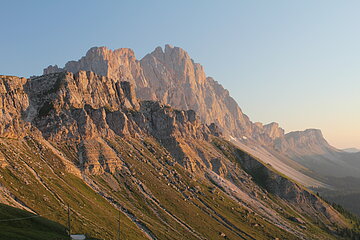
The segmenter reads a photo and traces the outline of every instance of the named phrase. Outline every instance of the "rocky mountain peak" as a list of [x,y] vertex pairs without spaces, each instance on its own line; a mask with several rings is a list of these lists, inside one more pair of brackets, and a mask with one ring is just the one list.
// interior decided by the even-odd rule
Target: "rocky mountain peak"
[[278,123],[274,122],[264,125],[264,128],[266,132],[269,136],[270,138],[275,139],[284,136],[285,132],[284,129],[281,128]]
[[170,75],[171,79],[162,79],[167,80],[177,80],[181,82],[186,82],[194,87],[198,84],[204,84],[206,80],[206,76],[203,68],[200,64],[196,63],[192,60],[187,52],[181,48],[172,46],[167,44],[164,50],[160,47],[158,47],[151,53],[146,55],[141,61],[142,66],[148,67],[149,64],[156,64],[164,67]]
[[216,123],[226,136],[231,135],[235,137],[240,137],[244,135],[251,136],[251,123],[247,117],[241,111],[234,99],[229,96],[229,92],[222,87],[221,85],[211,78],[207,77],[202,66],[191,59],[187,52],[180,48],[166,45],[164,49],[157,47],[152,53],[148,54],[141,60],[137,61],[132,50],[126,49],[110,50],[105,47],[99,47],[91,48],[84,57],[77,61],[69,61],[63,69],[53,65],[45,69],[43,73],[50,73],[62,71],[68,71],[76,74],[79,70],[92,71],[99,75],[114,79],[114,81],[129,81],[134,85],[137,97],[142,100],[157,100],[176,108],[186,110],[194,110],[199,114],[201,121],[207,124]]
[[278,123],[274,122],[265,125],[261,124],[263,123],[257,122],[253,124],[264,134],[272,140],[270,141],[277,139],[277,138],[281,138],[283,137],[285,133],[284,129],[281,128]]
[[140,65],[135,56],[134,51],[128,48],[122,48],[114,50],[114,51],[105,47],[93,47],[87,51],[86,55],[80,59],[76,61],[70,61],[65,64],[64,68],[60,68],[56,65],[54,66],[50,66],[44,69],[43,73],[46,74],[65,71],[69,72],[76,73],[82,70],[85,71],[90,71],[102,76],[105,76],[113,79],[117,81],[128,81],[135,85],[139,85],[140,88],[145,88],[147,85]]

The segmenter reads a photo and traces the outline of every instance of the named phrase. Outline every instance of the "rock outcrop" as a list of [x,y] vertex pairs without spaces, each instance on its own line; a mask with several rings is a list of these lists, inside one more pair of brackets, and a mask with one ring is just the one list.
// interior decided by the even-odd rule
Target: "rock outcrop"
[[126,117],[121,114],[121,111],[130,110],[138,110],[140,106],[136,98],[134,91],[129,82],[114,81],[103,76],[99,76],[91,72],[81,71],[75,74],[67,72],[51,74],[36,78],[31,79],[27,84],[27,88],[29,93],[30,104],[26,118],[34,124],[43,134],[47,138],[59,141],[70,139],[79,141],[97,136],[111,136],[112,132],[109,125],[106,120],[106,113],[118,114],[117,120],[116,129],[122,129],[122,134],[127,133],[130,127]]
[[22,78],[11,76],[4,76],[0,75],[0,136],[2,137],[17,138],[23,136],[26,131],[30,126],[26,122],[22,121],[22,116],[24,112],[29,106],[29,101],[27,93],[25,91],[24,86],[27,82],[27,78]]
[[[184,166],[196,171],[196,164],[188,156],[189,151],[187,145],[192,139],[201,140],[209,140],[210,135],[220,135],[217,127],[213,124],[209,126],[203,124],[193,110],[178,110],[157,101],[147,101],[139,102],[132,84],[126,81],[118,81],[112,78],[98,75],[92,72],[79,71],[75,74],[68,72],[53,73],[30,79],[3,76],[1,84],[3,90],[0,96],[2,101],[1,130],[1,136],[18,138],[30,133],[26,129],[32,128],[32,132],[42,136],[47,140],[55,142],[71,142],[79,146],[79,164],[93,173],[99,174],[106,170],[112,172],[121,167],[121,160],[117,159],[112,149],[103,139],[113,139],[117,136],[128,136],[138,138],[150,135],[162,143],[179,163]],[[111,164],[115,161],[119,164]]]
[[281,128],[278,123],[273,122],[268,124],[267,124],[263,127],[266,134],[268,136],[272,139],[275,140],[275,139],[283,137],[285,133],[284,129]]

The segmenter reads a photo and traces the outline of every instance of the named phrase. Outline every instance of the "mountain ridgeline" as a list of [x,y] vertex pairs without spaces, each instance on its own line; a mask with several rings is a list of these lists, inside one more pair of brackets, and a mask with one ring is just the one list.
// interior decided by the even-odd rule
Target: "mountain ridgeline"
[[[222,136],[242,148],[271,165],[277,170],[295,179],[303,185],[316,188],[327,186],[318,180],[323,178],[311,172],[313,165],[317,169],[323,170],[318,165],[314,164],[309,157],[326,154],[324,171],[319,172],[322,176],[337,171],[327,158],[338,154],[337,150],[329,145],[322,136],[320,130],[310,129],[305,131],[286,133],[277,123],[263,124],[258,122],[254,123],[244,114],[234,99],[229,95],[229,91],[225,89],[211,77],[207,77],[202,66],[191,59],[187,52],[180,48],[166,45],[164,49],[158,47],[152,52],[144,56],[141,60],[137,60],[132,50],[125,48],[118,49],[113,51],[105,47],[93,47],[79,61],[69,61],[62,69],[55,65],[44,68],[44,75],[59,72],[71,72],[75,74],[81,70],[93,72],[101,76],[105,76],[114,81],[128,81],[134,86],[136,94],[139,99],[157,101],[181,110],[194,110],[202,122],[209,125],[213,123],[222,132]],[[352,176],[359,172],[347,171],[348,167],[343,173]]]
[[[294,139],[304,139],[311,132],[318,132],[319,130],[308,130],[304,132],[293,132],[286,134],[282,128],[276,123],[272,123],[265,125],[261,123],[253,123],[242,111],[234,99],[229,95],[229,91],[211,77],[207,77],[202,66],[191,59],[187,52],[180,48],[166,45],[164,49],[158,47],[151,53],[138,60],[131,49],[122,48],[113,51],[105,47],[93,47],[79,61],[69,61],[62,69],[55,65],[44,68],[44,74],[66,71],[76,73],[81,70],[88,71],[119,81],[128,81],[134,85],[137,97],[142,100],[156,100],[178,109],[193,110],[199,115],[201,121],[207,124],[214,123],[219,127],[225,138],[248,144],[254,143],[265,145],[274,145],[277,150],[288,152],[292,150],[297,151],[298,144],[294,143]],[[320,133],[320,137],[311,142],[321,148],[329,146]],[[287,143],[290,138],[292,143]]]
[[[138,62],[132,50],[120,49],[113,51],[103,47],[90,49],[86,55],[78,61],[70,61],[62,68],[51,66],[44,70],[44,75],[28,79],[11,76],[0,76],[0,202],[35,213],[67,226],[67,215],[70,205],[72,232],[85,233],[89,236],[101,239],[116,239],[118,232],[118,215],[121,219],[121,238],[132,239],[342,239],[356,235],[358,223],[333,207],[301,184],[280,172],[283,166],[270,161],[284,151],[288,156],[294,153],[301,153],[299,149],[312,147],[316,144],[326,145],[320,133],[315,130],[298,133],[285,133],[275,122],[267,125],[251,122],[224,88],[213,79],[206,76],[201,65],[194,63],[184,50],[167,45],[164,51],[159,47]],[[250,154],[247,150],[262,151],[259,155]],[[268,154],[272,154],[270,159],[261,158]],[[49,239],[40,236],[36,239]]]
[[231,136],[241,139],[244,137],[248,138],[263,139],[268,141],[274,137],[269,128],[254,124],[249,119],[241,110],[235,101],[223,87],[211,77],[207,77],[202,66],[194,62],[190,57],[183,49],[166,45],[164,50],[159,47],[139,61],[135,57],[133,51],[129,49],[119,49],[112,51],[105,47],[91,48],[84,57],[77,61],[69,61],[63,69],[56,66],[50,66],[44,70],[44,74],[62,71],[67,71],[75,73],[81,70],[91,71],[99,75],[106,76],[112,79],[129,81],[135,86],[135,90],[138,97],[143,100],[156,100],[179,109],[187,110],[191,109],[197,112],[203,122],[208,124],[213,123],[220,127],[224,135]]

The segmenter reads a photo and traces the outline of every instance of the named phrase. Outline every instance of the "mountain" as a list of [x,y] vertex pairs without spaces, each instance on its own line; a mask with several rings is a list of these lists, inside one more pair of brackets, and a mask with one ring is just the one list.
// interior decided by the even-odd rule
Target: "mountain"
[[314,188],[336,188],[328,177],[336,177],[359,176],[360,172],[358,157],[354,155],[347,155],[343,152],[329,145],[324,138],[319,130],[311,129],[287,133],[276,123],[264,124],[258,122],[254,123],[245,115],[226,89],[212,78],[206,75],[203,67],[190,58],[187,52],[180,48],[166,45],[164,49],[158,47],[152,52],[144,56],[141,60],[137,60],[134,53],[131,49],[121,48],[113,51],[105,47],[93,47],[79,61],[69,61],[62,69],[55,65],[44,69],[44,74],[68,71],[76,74],[79,70],[92,71],[98,75],[105,76],[116,81],[128,81],[134,86],[136,94],[141,100],[149,100],[158,101],[178,109],[187,110],[194,110],[198,115],[201,121],[208,125],[212,123],[219,127],[223,137],[284,174],[306,186]]
[[222,136],[242,148],[271,165],[277,170],[307,186],[323,187],[325,184],[301,172],[302,166],[298,166],[294,160],[284,154],[280,157],[272,152],[275,139],[284,137],[284,130],[276,123],[264,124],[251,122],[247,116],[243,113],[236,102],[222,86],[211,77],[207,77],[202,66],[191,59],[187,52],[180,48],[166,45],[164,49],[158,47],[151,53],[143,57],[139,62],[131,49],[121,48],[113,51],[105,47],[93,47],[79,61],[69,61],[62,69],[55,65],[44,68],[44,74],[67,71],[76,73],[80,70],[92,71],[99,75],[108,77],[117,81],[129,81],[134,85],[137,96],[142,100],[155,100],[179,109],[188,110],[194,110],[198,115],[201,121],[207,124],[214,123],[222,133]]
[[[44,240],[55,239],[62,240],[69,239],[66,232],[66,228],[55,222],[53,222],[29,212],[3,204],[0,204],[0,212],[1,220],[0,224],[1,228],[0,237],[2,239],[31,240]],[[18,218],[20,220],[13,221]]]
[[128,81],[134,85],[137,96],[142,100],[155,100],[178,109],[187,110],[194,110],[198,115],[201,121],[207,124],[214,123],[222,133],[223,137],[270,165],[279,171],[306,186],[318,188],[331,187],[325,177],[329,176],[342,177],[359,175],[358,159],[357,155],[346,155],[341,151],[329,145],[323,137],[320,131],[312,129],[287,133],[276,123],[265,124],[252,122],[242,111],[236,102],[230,95],[228,91],[212,78],[206,75],[203,67],[190,58],[187,52],[180,48],[166,45],[164,49],[158,47],[152,52],[144,56],[141,60],[137,60],[134,53],[131,49],[123,48],[112,50],[105,47],[93,47],[79,61],[69,61],[62,69],[55,65],[44,69],[44,74],[67,71],[76,74],[79,70],[92,71],[99,75],[108,77],[116,81]]
[[207,77],[202,66],[191,59],[187,52],[180,48],[166,45],[164,51],[161,47],[157,47],[152,53],[148,54],[139,61],[136,58],[133,51],[125,48],[121,48],[113,51],[105,47],[95,47],[90,49],[83,58],[77,61],[69,61],[63,69],[56,66],[50,66],[44,70],[44,74],[65,71],[76,73],[80,70],[91,71],[99,75],[106,76],[113,79],[130,81],[135,87],[135,90],[138,97],[143,100],[156,100],[179,109],[187,110],[192,109],[198,113],[202,121],[208,124],[213,123],[220,127],[225,136],[231,136],[239,139],[250,138],[262,139],[268,142],[273,136],[268,134],[267,128],[253,123],[249,119],[241,110],[235,101],[223,87],[211,77]]
[[360,152],[360,150],[356,148],[345,148],[347,149],[343,149],[341,150],[347,152],[352,153],[356,153]]
[[[72,231],[103,239],[116,239],[119,215],[121,222],[121,237],[128,239],[272,239],[278,238],[293,239],[343,239],[347,232],[355,234],[356,223],[307,189],[280,173],[272,167],[223,138],[215,124],[203,123],[194,110],[179,110],[158,101],[137,99],[134,86],[129,82],[103,76],[87,71],[74,72],[51,73],[29,79],[0,75],[0,127],[0,163],[1,202],[31,211],[66,226],[68,206],[70,206]],[[272,127],[263,127],[276,136]]]
[[343,151],[337,149],[328,144],[328,143],[324,138],[320,130],[316,129],[309,129],[307,130],[288,133],[282,138],[275,139],[275,149],[289,156],[296,161],[315,172],[319,173],[323,176],[345,177],[348,176],[359,176],[360,170],[360,165],[350,161],[356,156],[353,154],[349,154]]
[[323,136],[321,130],[317,129],[308,129],[304,131],[297,131],[288,133],[284,135],[284,137],[277,138],[275,142],[275,149],[279,151],[291,154],[305,155],[310,153],[313,154],[317,154],[321,155],[327,152],[332,151],[337,151],[334,147],[330,146]]

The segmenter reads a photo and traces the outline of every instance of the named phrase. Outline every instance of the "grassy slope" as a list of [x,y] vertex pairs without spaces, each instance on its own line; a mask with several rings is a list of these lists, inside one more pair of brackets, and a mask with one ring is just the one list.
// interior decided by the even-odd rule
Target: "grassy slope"
[[[169,172],[165,169],[170,167],[165,164],[160,167],[156,165],[159,161],[156,158],[157,153],[151,154],[145,148],[137,157],[132,150],[132,157],[127,159],[128,152],[132,147],[123,142],[119,139],[117,143],[120,149],[117,149],[118,153],[129,163],[137,174],[137,178],[146,183],[155,197],[171,212],[194,228],[203,236],[213,239],[224,239],[218,234],[223,232],[231,239],[242,239],[272,239],[275,237],[284,237],[287,239],[297,239],[297,237],[278,228],[262,219],[255,216],[246,214],[245,208],[240,205],[222,192],[212,193],[208,190],[214,186],[207,180],[197,181],[190,178],[186,172],[180,167],[175,165],[174,169],[182,176],[181,180],[176,182],[185,182],[189,188],[196,186],[202,188],[201,193],[184,201],[184,195],[191,196],[188,190],[183,191],[183,195],[171,188],[165,187],[169,181],[164,176]],[[165,151],[154,142],[150,142],[150,145],[155,146],[156,151]],[[152,171],[152,168],[148,169],[151,164],[155,165],[155,168],[159,169],[164,168],[156,172]],[[252,227],[256,224],[263,227],[256,228]],[[161,234],[155,226],[154,232]],[[146,163],[138,160],[147,158]],[[175,234],[169,239],[177,239]],[[129,202],[130,199],[125,199],[124,202]],[[162,152],[158,157],[164,155]],[[163,239],[167,239],[165,234]],[[180,235],[178,239],[183,239]],[[155,155],[155,158],[149,156]],[[175,186],[181,189],[181,186]],[[106,189],[106,185],[102,187]],[[327,233],[325,238],[328,238]]]
[[[60,159],[50,151],[42,146],[40,151],[38,143],[32,139],[25,142],[20,142],[13,140],[7,140],[7,146],[0,142],[0,149],[8,160],[9,166],[4,169],[0,169],[1,184],[13,193],[21,201],[27,206],[34,210],[40,215],[45,214],[52,220],[67,225],[67,204],[69,204],[72,210],[71,218],[72,220],[71,224],[74,233],[85,233],[93,237],[102,237],[108,239],[114,238],[116,234],[118,213],[116,209],[106,200],[96,193],[79,178],[65,171],[65,167]],[[125,215],[121,215],[123,228],[127,230],[123,232],[124,237],[142,239],[146,239],[142,233]]]
[[[7,240],[48,240],[57,240],[68,239],[65,227],[57,223],[41,217],[29,218],[35,216],[35,215],[25,211],[2,204],[0,204],[0,239]],[[17,219],[20,218],[28,218],[14,221],[3,221],[9,219]]]
[[[271,223],[257,216],[248,213],[245,208],[221,191],[211,191],[213,184],[205,179],[196,179],[176,163],[172,166],[167,163],[173,161],[165,149],[152,139],[147,139],[143,142],[133,139],[116,138],[108,142],[125,164],[128,171],[123,169],[114,174],[107,173],[91,177],[96,186],[92,189],[80,178],[65,171],[65,167],[61,160],[48,149],[31,138],[23,142],[8,139],[6,143],[0,141],[0,150],[9,162],[9,167],[0,170],[0,183],[13,193],[25,204],[40,214],[54,213],[47,217],[66,226],[66,205],[70,204],[72,211],[72,227],[76,233],[86,233],[91,236],[106,239],[115,239],[117,231],[117,219],[118,213],[115,207],[95,191],[99,191],[115,204],[133,215],[159,239],[223,239],[222,232],[230,239],[273,239],[277,237],[281,239],[298,239],[296,236],[276,227]],[[121,218],[122,239],[147,239],[134,223],[122,213]],[[68,159],[77,162],[76,149],[70,145],[56,145]],[[320,234],[324,240],[333,238],[318,227],[314,227],[312,234]]]

